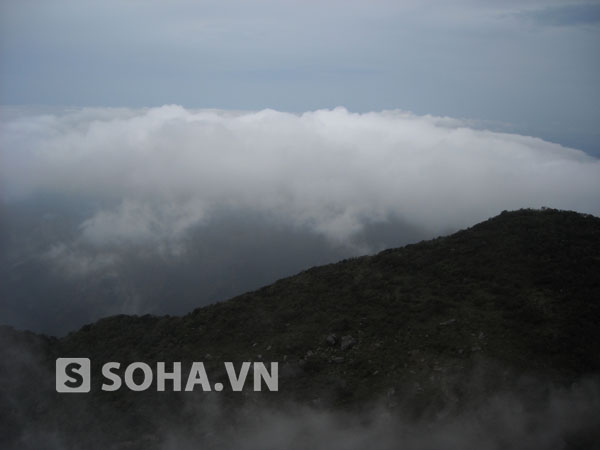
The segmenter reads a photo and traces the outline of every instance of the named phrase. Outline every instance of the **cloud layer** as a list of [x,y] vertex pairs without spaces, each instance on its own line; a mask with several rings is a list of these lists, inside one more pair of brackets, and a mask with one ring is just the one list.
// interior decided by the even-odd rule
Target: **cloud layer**
[[43,194],[84,198],[91,207],[79,226],[80,238],[93,245],[145,242],[174,243],[192,227],[204,224],[223,211],[251,211],[283,225],[308,229],[334,242],[348,243],[369,224],[400,220],[434,234],[467,226],[506,209],[546,206],[600,214],[600,161],[584,153],[530,137],[472,129],[459,120],[393,111],[354,114],[342,108],[309,112],[299,115],[274,111],[242,112],[185,109],[174,105],[142,110],[104,109],[80,109],[51,114],[5,112],[1,132],[0,174],[3,200],[10,203],[31,196]]

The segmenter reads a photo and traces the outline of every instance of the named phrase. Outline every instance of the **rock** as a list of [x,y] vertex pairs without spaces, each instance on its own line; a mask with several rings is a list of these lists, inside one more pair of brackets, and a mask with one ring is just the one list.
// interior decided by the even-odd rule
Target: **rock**
[[449,325],[457,321],[455,320],[457,319],[453,318],[439,323],[440,326],[444,326]]
[[336,335],[332,333],[333,334],[329,334],[326,338],[326,342],[331,346],[333,346],[337,343],[337,339],[338,340]]
[[339,357],[334,357],[330,360],[333,362],[337,364],[340,364],[344,362],[344,357],[338,356]]
[[356,340],[350,335],[346,335],[341,338],[341,342],[340,347],[342,351],[344,351],[352,347],[356,344]]

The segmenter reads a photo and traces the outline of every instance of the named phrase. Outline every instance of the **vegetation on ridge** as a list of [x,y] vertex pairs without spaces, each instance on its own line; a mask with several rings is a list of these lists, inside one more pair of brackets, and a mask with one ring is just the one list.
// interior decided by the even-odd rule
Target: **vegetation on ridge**
[[[184,361],[204,361],[211,381],[226,381],[222,361],[280,361],[279,393],[219,393],[233,405],[241,401],[292,401],[350,409],[382,400],[391,409],[410,406],[410,414],[421,415],[450,408],[464,408],[473,398],[521,384],[526,375],[566,385],[585,376],[600,373],[600,218],[576,213],[546,209],[507,212],[453,235],[320,267],[316,267],[228,301],[197,309],[182,317],[116,316],[98,321],[60,339],[39,337],[48,371],[57,356],[85,356],[91,358],[97,374],[105,361]],[[145,429],[151,418],[174,410],[186,394],[168,393],[100,393],[97,385],[90,396],[99,415],[112,424],[116,413],[137,411],[135,429]],[[48,408],[72,408],[76,400],[64,397],[47,400]],[[18,340],[32,339],[29,335],[4,329],[2,334]],[[31,414],[44,421],[49,411],[35,412]],[[193,392],[197,399],[213,394]]]

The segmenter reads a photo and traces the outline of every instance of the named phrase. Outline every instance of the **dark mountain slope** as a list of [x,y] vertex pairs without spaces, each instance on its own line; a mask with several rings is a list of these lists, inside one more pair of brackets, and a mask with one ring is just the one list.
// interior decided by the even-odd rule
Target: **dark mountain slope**
[[[24,415],[37,427],[48,429],[57,427],[69,436],[79,435],[82,429],[112,430],[116,442],[143,433],[155,436],[157,417],[180,423],[193,423],[195,413],[181,406],[216,397],[230,408],[250,402],[278,405],[288,401],[347,410],[382,402],[386,407],[412,417],[437,417],[442,411],[447,415],[470,408],[500,392],[511,391],[531,399],[543,396],[550,386],[566,386],[600,373],[600,218],[556,210],[524,210],[507,212],[454,235],[312,269],[228,301],[201,308],[182,317],[118,316],[101,320],[61,339],[38,337],[3,329],[4,353],[21,345],[26,353],[36,338],[36,365],[47,368],[51,382],[40,381],[32,394],[7,413],[7,423],[18,423]],[[145,393],[122,392],[112,393],[99,392],[99,379],[93,380],[92,393],[85,396],[56,395],[53,391],[53,358],[60,356],[91,357],[94,374],[105,361],[204,361],[211,380],[226,382],[222,361],[280,361],[279,393],[155,393],[155,386]],[[30,357],[25,363],[16,359],[0,373],[30,371]],[[81,420],[65,424],[50,417],[72,414],[75,407]],[[13,425],[10,434],[16,436],[29,425]],[[4,393],[4,404],[15,397]],[[93,420],[82,411],[94,410]]]

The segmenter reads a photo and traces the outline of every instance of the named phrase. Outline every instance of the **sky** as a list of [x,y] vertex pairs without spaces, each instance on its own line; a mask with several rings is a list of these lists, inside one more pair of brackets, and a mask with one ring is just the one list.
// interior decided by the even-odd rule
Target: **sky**
[[0,0],[0,279],[0,316],[5,324],[59,335],[108,314],[177,314],[254,289],[306,268],[454,232],[510,209],[550,207],[600,215],[600,57],[600,2],[542,1],[300,1],[280,0],[162,1]]
[[549,0],[531,1],[356,1],[228,0],[224,1],[92,0],[1,0],[0,5],[0,104],[9,105],[148,107],[176,104],[191,108],[254,110],[269,108],[287,112],[303,112],[341,106],[355,113],[393,109],[472,120],[480,127],[534,136],[600,155],[600,89],[600,3]]

